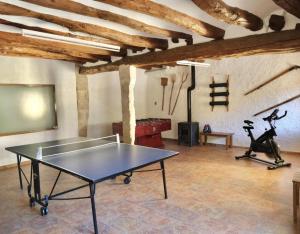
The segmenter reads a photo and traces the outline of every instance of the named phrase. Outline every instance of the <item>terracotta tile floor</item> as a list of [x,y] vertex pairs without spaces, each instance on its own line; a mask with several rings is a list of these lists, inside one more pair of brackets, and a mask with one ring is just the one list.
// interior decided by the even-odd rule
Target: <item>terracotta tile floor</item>
[[[139,173],[135,174],[130,185],[123,185],[121,176],[114,181],[107,181],[97,185],[96,198],[96,203],[99,229],[101,233],[224,233],[232,234],[239,233],[276,233],[280,234],[293,233],[300,233],[299,226],[293,225],[292,218],[292,176],[295,171],[300,170],[300,156],[291,154],[285,155],[285,159],[293,163],[292,168],[284,168],[269,172],[264,165],[248,161],[235,161],[234,156],[243,153],[243,149],[234,148],[226,151],[222,146],[211,146],[187,148],[168,142],[167,148],[177,150],[181,152],[180,156],[166,161],[167,179],[169,196],[169,200],[164,200],[161,173],[155,172]],[[19,189],[16,168],[0,171],[0,233],[64,233],[93,233],[91,208],[89,199],[77,201],[50,201],[49,214],[45,217],[41,217],[39,213],[39,207],[29,208],[26,190],[22,191]],[[43,190],[48,193],[57,171],[42,167]],[[69,175],[63,175],[56,190],[68,188],[82,183]],[[83,195],[88,194],[88,190],[84,189],[74,193],[74,195]],[[28,166],[23,167],[28,170]]]

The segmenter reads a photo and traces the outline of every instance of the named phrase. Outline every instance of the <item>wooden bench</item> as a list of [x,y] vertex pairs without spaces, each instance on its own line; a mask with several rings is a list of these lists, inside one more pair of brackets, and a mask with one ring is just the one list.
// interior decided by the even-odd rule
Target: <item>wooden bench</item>
[[294,223],[297,223],[297,213],[299,205],[299,193],[300,177],[300,172],[296,172],[293,177],[293,213]]
[[[200,145],[206,144],[207,142],[207,137],[210,136],[217,137],[221,137],[226,139],[225,146],[226,144],[226,149],[229,149],[227,148],[232,147],[232,136],[235,134],[233,133],[218,132],[214,132],[208,133],[200,132]],[[204,141],[203,139],[204,137]]]

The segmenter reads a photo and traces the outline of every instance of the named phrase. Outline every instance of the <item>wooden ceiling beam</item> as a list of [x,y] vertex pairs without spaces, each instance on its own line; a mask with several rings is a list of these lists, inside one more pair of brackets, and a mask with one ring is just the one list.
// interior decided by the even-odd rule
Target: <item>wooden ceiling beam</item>
[[138,67],[143,66],[160,64],[162,65],[168,63],[175,62],[179,60],[199,59],[217,59],[229,57],[234,57],[247,56],[259,54],[282,53],[293,52],[300,51],[300,30],[289,30],[285,31],[268,33],[248,36],[244,37],[213,41],[191,45],[174,48],[164,51],[152,52],[140,55],[133,56],[129,56],[115,62],[104,65],[87,67],[80,67],[80,74],[92,74],[110,71],[116,71],[120,65],[132,65]]
[[[21,29],[25,29],[30,30],[58,35],[73,38],[94,42],[107,44],[119,46],[122,48],[127,49],[134,49],[134,47],[131,47],[116,41],[111,40],[97,37],[89,36],[78,35],[73,33],[60,31],[51,29],[33,26],[31,26],[15,22],[0,18],[0,24],[16,27]],[[145,48],[141,48],[139,49],[143,49]],[[139,47],[135,48],[138,49]]]
[[300,0],[273,0],[273,2],[291,14],[299,18],[300,18]]
[[122,8],[139,12],[152,16],[162,19],[166,20],[175,24],[186,28],[203,36],[211,38],[220,39],[224,37],[225,32],[224,30],[204,22],[192,17],[188,15],[172,9],[161,4],[148,0],[126,0],[128,1],[120,0],[95,0],[97,1],[116,6]]
[[58,53],[54,53],[47,51],[46,51],[39,49],[26,47],[18,46],[14,46],[2,45],[1,43],[0,48],[0,55],[3,56],[25,57],[30,57],[46,59],[59,60],[71,62],[78,63],[82,64],[89,61],[90,60],[88,60],[67,55]]
[[192,44],[192,35],[180,32],[165,29],[150,25],[140,21],[121,15],[113,13],[112,12],[94,8],[71,0],[22,0],[24,1],[46,7],[75,13],[92,17],[98,18],[109,21],[124,25],[137,30],[158,36],[169,37],[176,41],[181,38],[181,39],[185,39],[188,43]]
[[135,52],[144,50],[146,48],[142,47],[138,47],[126,45],[119,42],[103,38],[95,37],[90,35],[84,36],[86,35],[80,35],[68,32],[66,32],[45,28],[25,25],[20,23],[14,22],[0,18],[0,24],[16,27],[20,29],[24,29],[31,30],[39,32],[49,33],[55,35],[63,36],[72,38],[81,39],[81,40],[94,42],[107,44],[112,45],[120,46],[121,50],[121,54],[124,55],[126,54],[126,49],[130,49]]
[[157,69],[161,68],[164,68],[164,66],[174,67],[177,66],[182,66],[175,63],[177,62],[171,62],[173,63],[168,63],[161,65],[152,65],[140,66],[139,68],[147,70],[151,70],[153,68],[159,68]]
[[29,44],[25,44],[18,42],[11,42],[3,41],[1,38],[0,40],[1,46],[5,46],[10,48],[14,47],[19,48],[23,48],[32,49],[33,52],[36,48],[36,50],[40,50],[54,54],[58,54],[65,55],[68,57],[76,58],[79,61],[94,63],[101,61],[106,62],[112,62],[111,57],[106,55],[95,55],[80,53],[74,52],[70,53],[70,52],[64,50],[56,49],[51,48],[51,49],[40,46],[31,45]]
[[75,46],[70,44],[58,42],[51,41],[49,44],[49,41],[38,39],[27,37],[25,37],[18,33],[4,32],[0,32],[0,40],[1,44],[20,46],[25,46],[29,48],[41,49],[50,52],[55,53],[59,53],[74,57],[82,58],[88,60],[92,62],[96,62],[96,61],[105,59],[106,62],[110,58],[110,54],[102,54],[92,48],[89,48],[81,46]]
[[63,26],[67,28],[73,32],[81,32],[106,38],[111,40],[115,40],[124,44],[133,46],[138,47],[166,49],[168,48],[168,41],[163,39],[145,37],[141,36],[127,34],[122,32],[107,28],[97,25],[75,21],[47,14],[45,14],[34,11],[11,4],[0,2],[0,14],[10,15],[31,17],[39,19],[48,22],[56,24]]
[[148,66],[143,66],[139,68],[146,70],[151,70],[152,68],[159,69],[163,68],[163,65],[152,65]]
[[194,3],[204,11],[210,15],[220,20],[229,24],[239,25],[249,29],[253,31],[257,31],[263,28],[263,20],[257,16],[247,11],[240,9],[239,8],[230,6],[223,1],[221,0],[192,0]]

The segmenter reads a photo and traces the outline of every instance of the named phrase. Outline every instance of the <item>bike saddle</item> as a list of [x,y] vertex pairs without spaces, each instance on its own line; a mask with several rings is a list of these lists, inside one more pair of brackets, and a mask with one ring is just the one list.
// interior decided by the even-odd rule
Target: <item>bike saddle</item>
[[253,124],[253,122],[249,120],[244,120],[244,124],[245,122],[248,126],[249,125]]

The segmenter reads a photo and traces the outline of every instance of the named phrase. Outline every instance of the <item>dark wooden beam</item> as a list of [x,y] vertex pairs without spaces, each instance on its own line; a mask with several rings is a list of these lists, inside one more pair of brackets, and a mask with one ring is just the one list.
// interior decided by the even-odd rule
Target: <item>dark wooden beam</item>
[[120,0],[95,0],[97,1],[123,8],[143,13],[152,16],[160,18],[176,24],[180,26],[184,27],[201,35],[207,37],[211,38],[220,39],[224,37],[225,32],[224,30],[199,20],[188,15],[175,10],[158,3],[148,0],[126,0],[128,1]]
[[71,0],[22,0],[27,2],[40,5],[45,7],[57,9],[75,13],[88,16],[94,17],[106,20],[127,26],[134,29],[151,34],[159,36],[174,38],[177,41],[179,38],[187,40],[188,42],[192,41],[192,36],[188,34],[161,28],[147,24],[141,21],[136,20],[125,16],[113,13],[112,12],[94,8]]
[[139,68],[146,70],[151,70],[152,68],[159,69],[163,68],[163,65],[152,65],[148,66],[143,66]]
[[284,16],[272,14],[269,20],[269,26],[272,30],[276,31],[280,31],[284,28],[285,24],[285,20]]
[[152,52],[145,54],[134,56],[129,56],[115,62],[104,65],[87,67],[81,67],[80,72],[83,74],[92,74],[110,71],[116,71],[120,65],[132,65],[137,67],[151,65],[162,64],[160,65],[186,59],[219,59],[229,57],[237,57],[261,54],[284,53],[300,51],[300,30],[287,30],[289,31],[267,33],[243,37],[224,40],[220,40],[186,46],[171,49],[164,51]]
[[282,8],[291,14],[299,18],[300,18],[300,0],[273,0],[274,4],[275,3]]
[[152,65],[140,66],[139,68],[147,70],[151,70],[152,68],[157,69],[161,69],[167,66],[171,67],[180,66],[182,66],[175,63],[177,62],[171,62],[173,63],[168,63],[161,65]]
[[257,16],[245,10],[239,9],[240,8],[230,6],[223,1],[221,0],[193,0],[194,3],[204,11],[208,13],[210,15],[216,18],[229,24],[233,24],[242,26],[251,30],[254,31],[260,30],[263,26],[263,20]]
[[24,8],[14,5],[6,3],[0,2],[0,14],[31,17],[63,26],[67,28],[73,32],[81,32],[106,38],[111,40],[115,40],[124,44],[138,47],[166,49],[168,48],[168,41],[163,39],[145,37],[141,36],[127,34],[122,32],[104,27],[97,25],[79,22],[47,14],[40,13],[35,11]]

